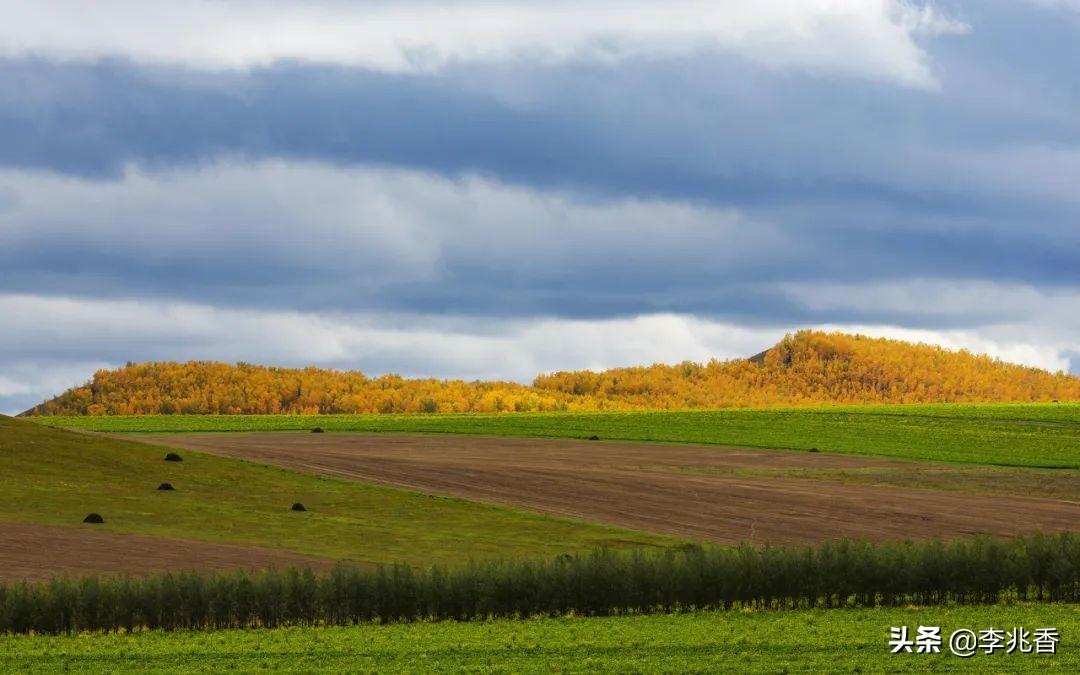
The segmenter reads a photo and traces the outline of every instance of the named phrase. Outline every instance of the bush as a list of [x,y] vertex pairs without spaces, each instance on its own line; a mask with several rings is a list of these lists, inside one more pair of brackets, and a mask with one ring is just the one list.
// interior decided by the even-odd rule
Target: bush
[[814,547],[718,547],[691,545],[675,549],[622,551],[598,550],[583,555],[562,555],[548,562],[514,561],[475,563],[455,570],[436,567],[423,571],[399,564],[368,569],[342,565],[323,575],[297,570],[225,574],[167,574],[140,579],[56,579],[46,583],[0,585],[0,633],[63,632],[149,628],[175,629],[305,625],[350,625],[369,621],[456,620],[565,614],[596,615],[736,608],[780,609],[819,607],[995,603],[1007,599],[1080,602],[1080,537],[1067,533],[1006,540],[986,538],[941,542],[868,544],[843,540]]

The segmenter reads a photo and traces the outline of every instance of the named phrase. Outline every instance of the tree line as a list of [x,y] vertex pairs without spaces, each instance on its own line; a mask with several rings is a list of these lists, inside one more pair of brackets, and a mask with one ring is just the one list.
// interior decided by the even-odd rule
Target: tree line
[[364,568],[342,565],[323,575],[298,569],[230,574],[167,574],[143,578],[59,578],[48,582],[0,585],[0,633],[104,631],[151,629],[190,629],[330,625],[427,620],[464,620],[577,614],[586,616],[747,608],[766,609],[996,603],[1004,600],[1080,602],[1080,537],[1071,534],[1035,535],[1023,538],[888,543],[875,545],[844,540],[813,547],[721,547],[690,545],[674,549],[621,551],[601,550],[579,555],[565,554],[546,562],[514,561],[488,562],[452,569],[436,567],[421,571],[404,565]]
[[910,403],[1080,400],[1080,377],[1011,364],[985,356],[927,345],[838,333],[802,331],[786,337],[774,347],[750,359],[619,368],[597,372],[582,370],[539,375],[530,386],[515,383],[403,378],[397,375],[369,377],[360,372],[317,368],[284,368],[202,361],[141,363],[97,372],[90,381],[26,412],[35,415],[432,413],[681,409],[836,403]]

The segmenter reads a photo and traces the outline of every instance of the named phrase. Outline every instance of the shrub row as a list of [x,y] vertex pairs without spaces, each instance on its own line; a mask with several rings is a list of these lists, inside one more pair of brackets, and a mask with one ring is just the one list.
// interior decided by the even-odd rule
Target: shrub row
[[1060,534],[1011,539],[978,538],[948,542],[870,544],[846,541],[811,547],[702,547],[641,551],[598,550],[583,555],[563,555],[549,562],[508,561],[473,564],[462,568],[417,570],[402,564],[368,569],[343,565],[319,576],[307,569],[224,574],[167,574],[145,578],[60,578],[47,582],[0,585],[0,632],[59,632],[153,628],[178,629],[300,625],[349,625],[354,623],[574,614],[593,615],[741,608],[789,608],[958,603],[992,603],[1007,599],[1080,602],[1080,535]]

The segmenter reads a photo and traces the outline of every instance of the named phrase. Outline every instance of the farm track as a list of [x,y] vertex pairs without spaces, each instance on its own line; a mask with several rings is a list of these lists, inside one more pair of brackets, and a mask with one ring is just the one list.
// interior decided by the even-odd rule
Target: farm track
[[971,494],[949,490],[863,485],[816,479],[736,475],[738,471],[842,470],[912,468],[911,462],[850,456],[689,445],[404,434],[201,433],[140,435],[142,441],[209,452],[319,474],[514,507],[673,536],[727,544],[746,540],[782,544],[811,543],[846,537],[870,540],[963,536],[977,534],[1008,535],[1076,529],[1080,521],[1080,503],[1015,494]]
[[0,581],[46,580],[55,576],[76,576],[92,574],[142,576],[158,572],[199,571],[229,571],[240,569],[286,568],[291,566],[326,569],[334,565],[334,561],[267,547],[225,544],[96,530],[91,526],[65,527],[0,521]]

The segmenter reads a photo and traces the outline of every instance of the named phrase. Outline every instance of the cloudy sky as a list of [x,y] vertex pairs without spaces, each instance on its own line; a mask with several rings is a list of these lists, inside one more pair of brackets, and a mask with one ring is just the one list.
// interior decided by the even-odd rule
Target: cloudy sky
[[97,368],[150,359],[219,359],[448,377],[529,379],[539,371],[750,355],[797,327],[826,327],[961,346],[1049,369],[1080,369],[1080,0],[717,0],[305,1],[0,0],[0,412],[15,412],[88,378]]

